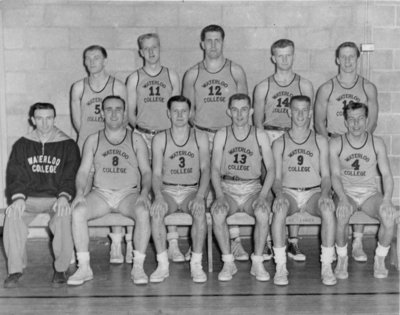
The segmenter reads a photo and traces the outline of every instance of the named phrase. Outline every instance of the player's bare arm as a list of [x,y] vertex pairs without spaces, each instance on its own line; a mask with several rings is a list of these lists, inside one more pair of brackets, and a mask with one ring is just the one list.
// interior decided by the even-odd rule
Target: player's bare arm
[[169,69],[169,73],[172,87],[172,95],[170,96],[180,95],[180,80],[178,75],[177,72],[171,69]]
[[376,86],[372,83],[366,80],[364,86],[368,101],[367,103],[368,109],[368,118],[367,131],[371,132],[372,133],[374,132],[377,126],[377,124],[379,108],[377,96],[377,91]]
[[74,127],[75,128],[77,132],[79,132],[81,127],[81,98],[83,93],[84,87],[84,82],[85,81],[81,80],[74,83],[71,88],[70,97],[70,104],[72,116],[72,120]]
[[328,138],[327,126],[326,128],[327,114],[327,109],[329,97],[332,89],[332,84],[330,80],[321,86],[318,90],[316,96],[314,107],[314,114],[315,126],[316,132]]
[[283,204],[288,202],[283,196],[282,181],[282,157],[284,144],[282,136],[273,142],[272,149],[274,159],[275,163],[275,178],[273,182],[273,190],[276,196],[275,200],[273,204],[273,211],[275,212],[283,207]]
[[233,62],[232,63],[231,67],[232,75],[237,84],[237,93],[241,93],[248,94],[248,90],[246,74],[241,66]]
[[329,152],[328,139],[320,135],[317,135],[317,138],[316,138],[320,154],[320,162],[321,184],[321,197],[319,203],[321,207],[321,203],[324,204],[333,210],[334,210],[334,206],[332,200],[330,196],[331,188],[331,181],[329,165]]
[[255,87],[253,95],[253,104],[254,112],[253,117],[254,125],[259,128],[263,128],[263,123],[265,119],[264,114],[265,116],[265,99],[269,86],[268,80],[266,79],[261,82]]
[[257,128],[256,133],[257,131],[257,138],[258,138],[262,153],[263,161],[267,171],[266,177],[264,181],[262,189],[260,193],[260,196],[266,199],[269,191],[270,191],[274,182],[276,172],[275,167],[275,163],[274,158],[269,139],[266,133],[261,129]]
[[136,89],[138,82],[138,72],[136,71],[130,75],[127,79],[126,85],[127,93],[127,102],[128,106],[127,110],[128,114],[128,121],[131,126],[134,127],[136,126],[136,120],[137,98],[137,93]]
[[198,75],[198,70],[197,65],[188,70],[185,74],[183,79],[182,94],[184,96],[190,100],[192,105],[191,115],[191,119],[189,120],[192,120],[196,111],[195,96],[194,84]]

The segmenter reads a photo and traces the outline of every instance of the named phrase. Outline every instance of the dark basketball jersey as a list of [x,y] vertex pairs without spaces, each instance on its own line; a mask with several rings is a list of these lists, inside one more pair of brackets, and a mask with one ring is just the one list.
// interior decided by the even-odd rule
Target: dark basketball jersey
[[157,75],[153,76],[150,75],[142,68],[138,70],[137,97],[137,126],[151,130],[163,130],[170,127],[170,121],[167,115],[167,103],[172,94],[172,90],[173,90],[168,68],[163,67]]
[[221,175],[247,180],[260,178],[261,175],[262,159],[261,149],[257,138],[255,126],[250,126],[249,132],[245,139],[239,141],[236,137],[231,126],[226,126],[226,138],[223,150],[221,169]]
[[291,126],[291,120],[288,114],[288,110],[290,106],[290,101],[292,96],[299,95],[303,95],[300,88],[300,83],[301,77],[298,75],[296,73],[293,79],[288,85],[284,86],[277,83],[273,74],[268,79],[268,90],[265,98],[264,115],[265,119],[264,126],[270,126],[289,129]]
[[226,111],[228,107],[228,102],[231,95],[237,93],[237,84],[234,79],[231,70],[231,61],[227,59],[224,65],[219,71],[213,73],[209,72],[205,67],[203,62],[198,63],[198,75],[194,84],[195,96],[195,105],[196,109],[194,122],[198,126],[216,130],[230,124],[231,120]]
[[330,95],[328,99],[327,112],[327,129],[329,133],[336,134],[343,134],[347,132],[347,129],[344,124],[343,107],[351,101],[355,102],[359,102],[367,104],[368,98],[364,88],[364,78],[358,75],[356,83],[352,87],[348,88],[342,87],[337,78],[337,76],[331,79],[332,86],[332,90]]
[[200,177],[200,157],[199,150],[196,138],[196,132],[194,129],[190,129],[187,141],[182,145],[176,144],[171,133],[171,129],[165,130],[166,140],[163,161],[163,182],[168,183],[184,185],[191,184],[198,184]]
[[347,134],[341,136],[342,148],[339,156],[342,182],[345,190],[348,188],[353,189],[354,187],[359,188],[367,188],[376,189],[376,184],[375,179],[378,175],[377,166],[377,157],[374,145],[373,136],[369,132],[364,143],[361,147],[357,148],[351,145],[347,138]]
[[124,139],[119,144],[112,144],[107,138],[104,130],[98,131],[98,143],[94,158],[94,167],[95,171],[94,178],[94,187],[105,189],[116,190],[137,187],[139,188],[140,184],[140,174],[136,154],[133,147],[132,136],[132,131],[127,129]]
[[104,87],[99,91],[94,91],[90,86],[88,77],[84,78],[84,88],[83,93],[81,99],[81,126],[79,132],[78,140],[78,144],[81,150],[88,136],[104,128],[104,121],[101,115],[101,107],[103,99],[110,95],[114,95],[114,87],[115,77],[109,76],[108,80]]
[[309,135],[305,141],[301,143],[298,143],[293,140],[287,131],[283,136],[284,146],[282,156],[282,185],[285,187],[305,188],[317,186],[321,185],[320,166],[320,153],[316,138],[316,134],[311,129]]

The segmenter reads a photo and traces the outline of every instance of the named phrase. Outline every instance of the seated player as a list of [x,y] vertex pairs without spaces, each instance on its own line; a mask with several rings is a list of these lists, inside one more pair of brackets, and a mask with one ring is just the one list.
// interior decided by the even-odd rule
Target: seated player
[[273,280],[276,285],[288,285],[288,273],[286,266],[285,240],[286,236],[285,229],[286,217],[298,212],[307,212],[313,215],[321,217],[322,222],[321,233],[322,244],[321,249],[321,277],[324,285],[336,285],[336,280],[331,267],[334,253],[334,237],[335,229],[334,204],[330,196],[331,186],[328,159],[329,153],[327,139],[309,129],[309,123],[312,116],[311,99],[307,96],[298,95],[291,98],[289,112],[292,124],[290,129],[281,137],[274,141],[273,146],[274,157],[276,164],[276,175],[273,189],[276,196],[273,206],[273,213],[272,229],[274,258],[276,263],[276,273]]
[[165,215],[173,213],[179,210],[189,213],[193,219],[193,224],[191,229],[192,245],[190,264],[191,276],[194,282],[204,282],[208,279],[202,268],[202,254],[206,231],[205,198],[210,179],[210,167],[208,143],[208,138],[205,133],[190,127],[189,122],[191,103],[185,96],[174,96],[168,100],[168,115],[171,121],[171,128],[153,137],[153,178],[152,182],[155,199],[150,211],[151,217],[152,236],[156,247],[158,267],[150,276],[150,282],[160,282],[169,276],[169,265],[166,244],[167,237],[164,222]]
[[[151,184],[151,171],[148,159],[147,147],[142,137],[132,132],[124,123],[125,101],[118,96],[107,96],[102,103],[102,114],[105,124],[105,128],[97,133],[90,135],[85,143],[83,153],[82,162],[77,175],[76,182],[77,194],[73,202],[72,227],[79,268],[68,280],[68,285],[80,285],[94,277],[90,266],[88,220],[101,217],[112,212],[117,212],[135,220],[135,226],[133,238],[134,246],[134,261],[131,276],[134,284],[146,284],[149,280],[143,269],[146,250],[150,237],[149,202],[148,195]],[[86,196],[84,195],[87,177],[93,165],[94,175],[93,188]]]
[[[226,218],[234,213],[242,211],[247,213],[255,218],[254,238],[254,252],[251,256],[252,264],[250,273],[260,281],[268,281],[270,277],[263,264],[263,249],[269,229],[269,221],[270,209],[266,200],[274,179],[274,162],[269,142],[268,137],[262,130],[250,125],[250,121],[253,111],[249,97],[245,94],[235,94],[230,97],[227,113],[232,118],[232,125],[222,128],[216,133],[212,158],[212,181],[216,195],[216,199],[212,206],[211,211],[213,219],[213,230],[222,254],[223,267],[218,276],[219,281],[229,281],[237,271],[229,244],[229,236]],[[260,180],[261,175],[262,162],[268,171],[263,186]]]
[[[374,278],[385,278],[389,275],[385,265],[385,258],[388,253],[394,232],[395,220],[399,215],[392,203],[393,181],[385,145],[382,139],[373,135],[367,131],[368,121],[368,106],[363,103],[351,102],[343,107],[343,112],[347,133],[330,141],[330,162],[333,188],[335,193],[334,200],[336,207],[337,226],[336,233],[336,249],[338,260],[335,270],[336,277],[340,279],[348,279],[348,258],[347,247],[349,218],[356,211],[362,211],[381,222],[378,234],[378,244],[375,251],[374,264]],[[382,177],[384,195],[379,191],[375,180],[378,175],[377,166]]]
[[53,251],[55,257],[53,282],[57,285],[65,284],[67,280],[67,271],[73,250],[73,246],[71,230],[71,213],[70,202],[75,194],[75,176],[79,166],[79,149],[76,143],[54,125],[56,114],[55,107],[49,103],[36,103],[30,107],[29,117],[35,128],[32,132],[18,140],[13,146],[7,168],[7,194],[12,203],[7,207],[3,235],[3,239],[5,252],[8,259],[7,265],[9,274],[4,283],[4,287],[9,288],[19,286],[19,280],[27,263],[26,243],[28,234],[28,225],[39,213],[48,212],[51,217],[49,227],[54,236],[52,243]]

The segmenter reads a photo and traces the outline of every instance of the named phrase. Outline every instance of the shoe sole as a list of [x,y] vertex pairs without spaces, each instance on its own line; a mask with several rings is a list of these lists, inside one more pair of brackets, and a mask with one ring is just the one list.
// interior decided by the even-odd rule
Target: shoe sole
[[342,280],[348,279],[348,274],[346,275],[341,275],[337,273],[335,273],[336,278]]
[[146,278],[146,280],[144,279],[140,280],[136,280],[132,279],[133,283],[136,285],[143,285],[148,284],[148,280]]
[[241,256],[237,257],[234,257],[235,261],[247,261],[249,260],[249,256]]
[[385,274],[375,274],[374,272],[374,278],[379,279],[384,279],[388,277],[388,274],[384,275]]
[[260,278],[256,276],[255,272],[251,271],[250,272],[251,275],[256,277],[256,280],[260,281],[265,282],[270,280],[270,276],[264,278]]
[[278,282],[274,280],[274,284],[280,286],[285,286],[289,284],[289,281],[283,282]]
[[120,264],[124,263],[124,259],[123,258],[121,259],[110,259],[110,263],[113,264]]
[[227,278],[220,278],[218,275],[218,280],[221,281],[225,282],[228,281],[232,280],[233,276],[234,275],[236,274],[238,270],[237,271],[237,267],[232,273],[230,278],[229,279]]
[[288,257],[296,261],[305,261],[306,259],[306,257],[302,258],[304,257],[300,257],[300,258],[295,255],[294,255],[290,253],[288,253]]
[[331,282],[326,281],[322,281],[323,284],[327,286],[332,286],[337,284],[337,283],[336,279],[335,281],[329,281]]
[[161,278],[155,278],[155,279],[150,277],[150,282],[153,283],[160,283],[164,281],[165,279],[169,277],[169,272],[168,274]]
[[197,279],[196,279],[192,277],[193,282],[196,283],[205,283],[207,280],[207,278],[203,279],[205,278]]
[[77,281],[71,280],[73,281],[68,280],[67,283],[68,285],[77,286],[84,284],[84,283],[93,279],[93,276],[89,277],[88,277],[84,279],[81,281]]
[[356,256],[352,255],[352,257],[355,261],[360,262],[367,262],[367,257],[360,256]]

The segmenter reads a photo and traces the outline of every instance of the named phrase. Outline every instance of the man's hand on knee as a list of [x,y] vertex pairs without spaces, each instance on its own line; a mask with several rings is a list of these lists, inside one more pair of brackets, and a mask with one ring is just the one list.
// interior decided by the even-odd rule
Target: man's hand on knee
[[391,201],[383,201],[379,208],[379,214],[383,221],[385,221],[389,223],[391,223],[398,219],[399,215],[399,213],[394,206]]
[[318,201],[318,205],[320,210],[322,211],[326,211],[333,212],[335,211],[335,206],[332,199],[330,197],[321,195],[321,196]]
[[289,207],[289,201],[285,198],[282,196],[280,196],[276,198],[273,204],[273,213],[278,213],[285,210],[287,211]]
[[26,209],[26,203],[24,199],[17,199],[6,209],[6,213],[8,217],[19,218],[21,218],[23,214]]
[[354,211],[353,206],[350,202],[347,197],[345,197],[339,201],[336,211],[336,217],[339,219],[344,219],[348,217],[349,218],[353,212]]
[[188,207],[193,217],[197,217],[202,216],[205,212],[205,202],[203,197],[195,195],[197,196],[192,200],[189,202]]
[[75,198],[74,199],[71,204],[71,208],[73,209],[77,207],[79,203],[86,203],[86,200],[84,195],[82,194],[77,194]]
[[220,197],[218,197],[214,202],[211,208],[211,210],[212,214],[216,214],[216,215],[220,214],[227,213],[229,209],[229,204],[224,195]]
[[140,194],[136,201],[135,206],[139,205],[141,202],[146,209],[151,209],[151,203],[147,194]]
[[56,201],[53,206],[52,209],[55,213],[56,211],[56,216],[70,216],[71,214],[71,208],[67,198],[64,196],[60,196]]
[[263,198],[260,196],[255,200],[253,201],[252,206],[252,207],[255,212],[258,211],[265,212],[269,212],[269,206],[267,200],[268,199]]
[[150,208],[150,216],[156,218],[163,218],[166,214],[168,210],[168,205],[164,198],[161,196],[157,197],[153,203]]

